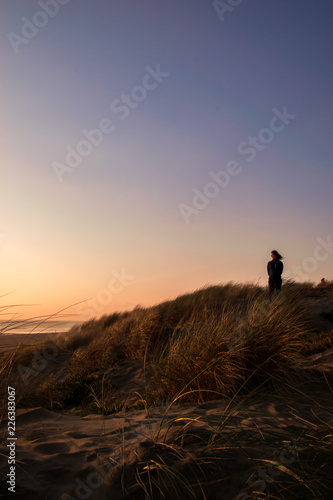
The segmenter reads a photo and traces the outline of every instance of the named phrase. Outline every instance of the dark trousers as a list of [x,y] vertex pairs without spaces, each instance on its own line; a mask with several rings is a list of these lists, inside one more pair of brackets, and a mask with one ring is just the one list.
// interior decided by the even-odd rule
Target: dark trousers
[[270,278],[269,281],[269,297],[271,298],[274,292],[279,293],[281,292],[282,279],[280,278],[274,278],[276,279]]

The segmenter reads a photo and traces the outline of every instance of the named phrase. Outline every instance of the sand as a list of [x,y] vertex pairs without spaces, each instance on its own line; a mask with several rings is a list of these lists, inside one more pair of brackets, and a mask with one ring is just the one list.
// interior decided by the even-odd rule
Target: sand
[[31,345],[36,344],[41,341],[50,338],[54,335],[57,335],[57,333],[40,333],[36,334],[0,334],[0,353],[2,352],[9,351],[15,349],[18,345],[23,344],[27,344]]
[[[1,478],[0,487],[4,498],[17,498],[26,500],[47,499],[142,499],[147,498],[137,480],[138,475],[147,480],[147,461],[151,464],[162,460],[168,465],[190,477],[195,468],[191,456],[211,456],[215,453],[228,480],[212,488],[211,498],[224,499],[246,498],[244,488],[254,469],[252,460],[270,459],[281,465],[298,461],[303,452],[297,441],[304,431],[312,433],[320,422],[332,423],[333,397],[324,378],[333,376],[333,348],[325,352],[305,358],[299,369],[304,375],[305,384],[301,392],[282,391],[279,396],[263,395],[243,400],[238,407],[238,402],[216,401],[200,404],[182,404],[168,409],[166,405],[149,410],[126,411],[107,416],[93,414],[82,417],[39,408],[17,410],[16,414],[15,469],[15,495],[7,490],[6,476],[9,472],[8,424],[6,415],[1,424]],[[127,391],[137,387],[129,382],[135,372],[137,385],[138,374],[127,364],[122,375],[127,382]],[[214,436],[218,447],[205,448],[208,438]],[[181,442],[183,451],[177,456],[171,449]],[[316,373],[320,377],[314,381],[307,375]],[[196,498],[203,498],[198,488]],[[210,465],[213,477],[215,465]],[[151,469],[152,478],[157,472]],[[121,374],[115,373],[116,379]]]

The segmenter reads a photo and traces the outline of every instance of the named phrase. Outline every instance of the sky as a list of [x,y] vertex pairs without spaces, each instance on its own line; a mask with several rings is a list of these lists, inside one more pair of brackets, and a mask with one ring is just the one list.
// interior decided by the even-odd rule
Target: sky
[[332,1],[244,0],[207,1],[99,0],[2,0],[0,4],[1,63],[0,204],[0,287],[1,305],[21,304],[16,313],[28,316],[62,314],[78,321],[140,306],[149,306],[205,286],[229,282],[267,285],[267,263],[274,248],[284,256],[284,279],[317,282],[323,277],[333,279],[332,201],[333,9]]

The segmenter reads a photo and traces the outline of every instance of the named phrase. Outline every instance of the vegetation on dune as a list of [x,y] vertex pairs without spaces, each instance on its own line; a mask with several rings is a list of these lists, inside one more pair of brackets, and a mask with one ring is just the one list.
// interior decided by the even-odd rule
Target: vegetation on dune
[[[228,284],[217,286],[210,286],[149,308],[135,308],[132,312],[117,313],[89,321],[56,338],[56,350],[61,359],[52,356],[50,341],[42,342],[38,348],[28,346],[2,356],[2,381],[11,380],[18,388],[18,402],[23,406],[34,404],[51,407],[70,408],[79,405],[95,407],[96,400],[102,396],[106,406],[112,411],[114,399],[112,385],[107,383],[106,374],[114,367],[129,361],[144,364],[148,383],[150,400],[169,400],[180,395],[183,401],[200,401],[243,394],[257,386],[290,377],[291,369],[300,354],[316,352],[332,346],[332,332],[311,332],[307,299],[331,299],[333,287],[329,282],[323,289],[312,285],[287,282],[283,287],[283,292],[270,303],[265,289],[251,284]],[[61,377],[57,376],[57,362],[67,367]],[[325,311],[327,322],[332,311]]]

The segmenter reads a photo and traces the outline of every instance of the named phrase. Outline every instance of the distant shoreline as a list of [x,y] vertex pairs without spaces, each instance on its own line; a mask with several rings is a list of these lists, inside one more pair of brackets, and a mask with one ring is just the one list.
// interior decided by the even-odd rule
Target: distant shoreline
[[34,334],[63,333],[68,332],[73,327],[82,323],[82,321],[67,321],[51,320],[41,321],[0,321],[0,336],[2,335],[23,334],[21,335],[29,334],[36,335]]

